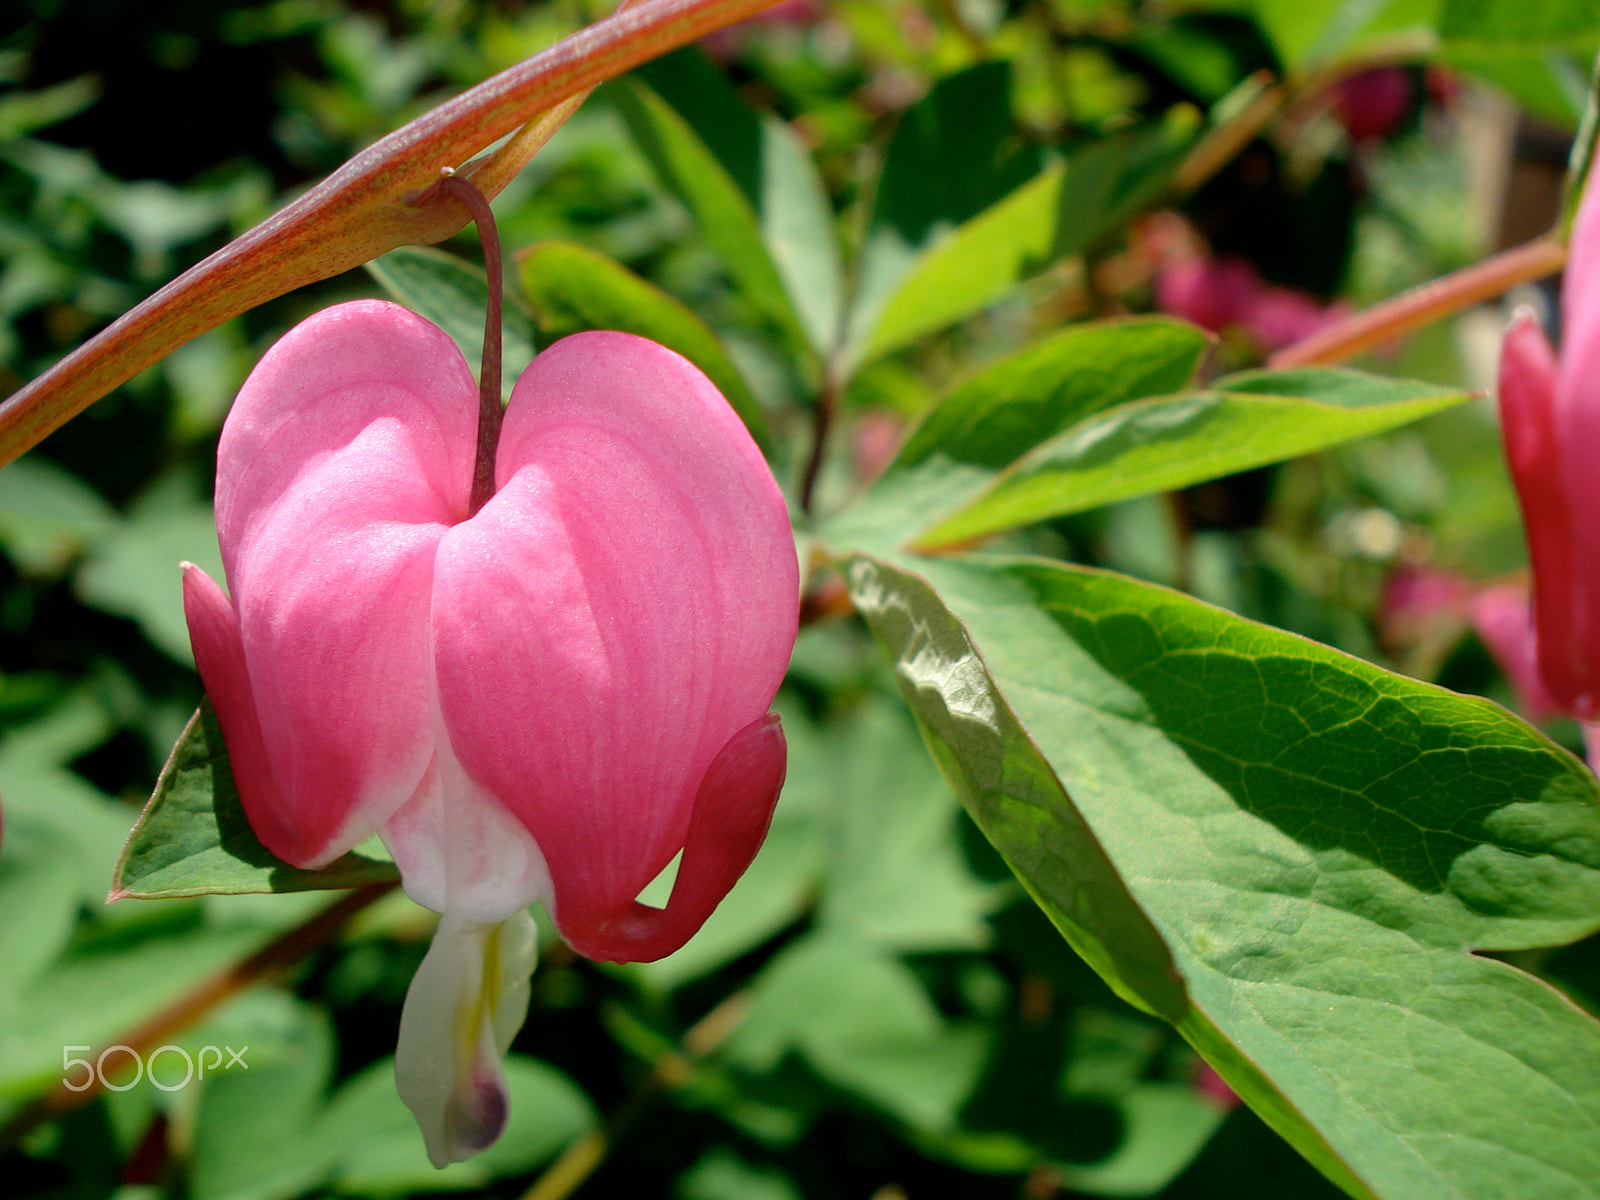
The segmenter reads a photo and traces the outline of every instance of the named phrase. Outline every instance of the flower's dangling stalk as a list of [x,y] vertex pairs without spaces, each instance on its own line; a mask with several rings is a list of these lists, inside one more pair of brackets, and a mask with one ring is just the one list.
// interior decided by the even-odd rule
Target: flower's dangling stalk
[[437,185],[440,192],[461,202],[471,214],[479,234],[488,282],[488,294],[479,383],[479,414],[475,464],[468,515],[476,515],[495,491],[495,460],[503,414],[501,397],[502,363],[503,268],[497,225],[488,200],[474,184],[445,168]]

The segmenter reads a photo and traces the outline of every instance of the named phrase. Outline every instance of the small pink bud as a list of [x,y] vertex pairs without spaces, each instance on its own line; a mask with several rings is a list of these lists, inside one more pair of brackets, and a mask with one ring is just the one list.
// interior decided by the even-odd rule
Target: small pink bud
[[[196,567],[185,570],[185,603],[198,667],[221,723],[248,820],[267,848],[298,867],[321,866],[377,831],[391,850],[409,896],[446,917],[407,1003],[398,1065],[403,1089],[441,1166],[491,1142],[505,1113],[497,1057],[522,1019],[533,939],[513,926],[537,899],[580,953],[621,961],[659,958],[684,944],[731,888],[759,848],[784,779],[785,741],[768,709],[786,670],[797,628],[798,566],[784,499],[752,439],[712,383],[677,354],[626,333],[580,333],[543,351],[515,385],[498,445],[495,495],[468,517],[477,422],[477,389],[458,349],[442,331],[397,305],[359,301],[326,310],[291,330],[252,372],[228,418],[219,447],[216,519],[231,597]],[[681,851],[676,887],[663,910],[635,898]],[[523,976],[521,991],[483,965],[515,959]]]
[[1600,471],[1595,468],[1600,440],[1600,189],[1587,188],[1574,226],[1562,298],[1563,340],[1559,364],[1531,311],[1519,311],[1505,336],[1499,373],[1499,400],[1508,464],[1519,495],[1532,570],[1533,609],[1539,675],[1556,705],[1582,721],[1600,720],[1600,501]]

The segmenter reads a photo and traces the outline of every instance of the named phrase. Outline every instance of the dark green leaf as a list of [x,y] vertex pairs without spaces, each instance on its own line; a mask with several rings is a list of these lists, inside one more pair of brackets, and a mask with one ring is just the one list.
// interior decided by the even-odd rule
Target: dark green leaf
[[[1060,920],[1069,903],[1102,924],[1118,913],[1155,923],[1188,991],[1179,1029],[1274,1127],[1352,1195],[1431,1200],[1489,1197],[1523,1200],[1600,1195],[1600,1025],[1542,982],[1474,951],[1510,951],[1567,942],[1600,928],[1600,793],[1590,771],[1496,706],[1399,677],[1300,638],[1253,624],[1167,590],[1100,573],[1037,561],[920,562],[916,575],[864,557],[849,565],[853,597],[895,661],[902,687],[951,778],[1020,776],[1030,754],[1042,754],[1051,786],[1028,788],[1025,803],[962,786],[980,824],[1071,938],[1078,923]],[[1040,872],[1043,848],[1066,836],[1105,849],[1103,872]],[[1105,952],[1090,960],[1113,984],[1137,995],[1124,962]],[[1007,809],[1021,809],[1027,825],[1006,822]]]
[[149,898],[347,888],[399,878],[393,864],[349,853],[317,871],[301,870],[282,862],[261,846],[244,815],[218,724],[209,704],[204,702],[184,731],[161,774],[154,793],[128,839],[113,880],[113,898]]

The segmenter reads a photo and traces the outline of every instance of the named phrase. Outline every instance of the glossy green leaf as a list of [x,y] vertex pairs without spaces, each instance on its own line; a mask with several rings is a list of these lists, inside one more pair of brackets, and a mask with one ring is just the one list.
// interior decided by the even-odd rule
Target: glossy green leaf
[[770,438],[763,412],[741,374],[709,326],[680,301],[603,254],[575,243],[551,241],[537,243],[519,255],[518,277],[543,329],[552,340],[581,330],[600,329],[629,332],[654,340],[694,362],[716,385],[760,443],[766,444]]
[[[488,290],[485,270],[449,253],[431,247],[409,246],[398,248],[365,264],[367,271],[399,302],[436,324],[454,339],[476,374],[480,363]],[[532,360],[538,347],[533,321],[510,294],[503,305],[502,334],[502,395],[508,395],[513,384]]]
[[113,896],[145,899],[182,896],[338,889],[399,878],[393,865],[350,852],[318,871],[305,871],[282,862],[262,846],[244,816],[219,726],[208,702],[202,704],[184,731],[161,774],[152,797],[127,840],[115,874]]
[[1139,398],[1172,393],[1188,386],[1210,339],[1193,325],[1165,319],[1139,319],[1069,326],[980,371],[948,392],[913,432],[881,478],[855,505],[830,520],[821,534],[834,547],[891,549],[912,541],[930,522],[970,504],[993,486],[1001,470],[1044,441],[1102,411]]
[[[1122,913],[1170,949],[1189,1003],[1177,1006],[1179,1029],[1280,1133],[1355,1197],[1535,1199],[1600,1196],[1600,1025],[1543,982],[1481,952],[1521,950],[1578,939],[1600,928],[1600,789],[1583,765],[1493,704],[1416,682],[1154,586],[1092,571],[1031,560],[919,561],[913,572],[862,556],[848,565],[853,599],[893,658],[905,695],[981,826],[1067,934]],[[1044,848],[1064,838],[1105,848],[1103,872],[1043,871]],[[1124,994],[1147,990],[1111,952],[1089,959]],[[970,780],[1038,780],[1041,756],[1051,787],[974,787]]]
[[[707,243],[719,257],[744,298],[766,317],[795,354],[816,353],[785,281],[763,235],[763,216],[752,199],[686,120],[645,84],[634,80],[614,94],[637,144],[654,166],[664,185],[684,203],[698,223]],[[786,136],[773,126],[761,125],[761,138]]]
[[918,540],[930,545],[959,542],[1051,517],[1186,486],[1392,429],[1465,401],[1467,392],[1340,370],[1307,370],[1279,374],[1254,373],[1220,379],[1211,389],[1132,403],[1084,422],[1046,442],[1015,463],[974,503],[925,531]]
[[952,228],[934,227],[935,238],[925,247],[908,242],[902,230],[880,225],[869,234],[858,297],[850,318],[850,362],[867,362],[981,310],[1017,284],[1107,235],[1157,196],[1197,134],[1197,121],[1178,113],[1162,125],[1104,138],[1052,165],[980,213]]
[[[929,507],[935,521],[916,536],[916,544],[932,546],[956,544],[1040,520],[1181,487],[1304,454],[1403,425],[1466,400],[1465,392],[1333,369],[1308,369],[1284,373],[1255,372],[1224,378],[1206,390],[1140,400],[1093,415],[1045,441],[992,478],[983,492],[945,517]],[[965,479],[969,496],[977,479],[969,472]]]

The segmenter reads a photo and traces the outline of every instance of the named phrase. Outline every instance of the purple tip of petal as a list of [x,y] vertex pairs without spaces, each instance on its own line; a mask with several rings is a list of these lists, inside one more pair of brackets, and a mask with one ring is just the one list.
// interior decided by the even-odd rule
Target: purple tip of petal
[[463,1091],[453,1098],[446,1116],[454,1161],[459,1161],[481,1152],[496,1142],[503,1132],[509,1115],[509,1099],[499,1071],[479,1069]]
[[555,916],[562,935],[579,954],[602,961],[654,961],[676,951],[695,934],[749,866],[765,838],[786,773],[786,745],[777,714],[768,714],[737,732],[709,767],[695,800],[677,877],[666,907],[658,909],[633,901],[624,912],[574,914],[559,908]]

